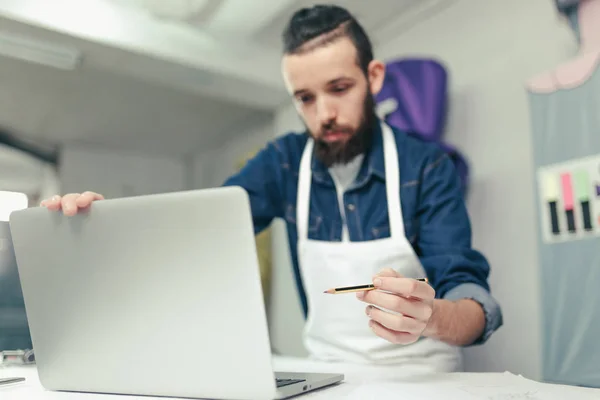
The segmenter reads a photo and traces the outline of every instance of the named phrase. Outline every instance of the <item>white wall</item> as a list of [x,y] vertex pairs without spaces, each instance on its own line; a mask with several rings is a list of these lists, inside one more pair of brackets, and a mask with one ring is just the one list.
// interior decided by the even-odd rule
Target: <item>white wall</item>
[[59,175],[62,193],[79,192],[89,190],[98,192],[109,198],[177,191],[188,189],[186,180],[187,173],[183,159],[163,157],[131,152],[109,148],[78,145],[67,145],[62,151]]
[[257,118],[253,118],[239,124],[239,132],[235,133],[235,137],[231,138],[221,145],[209,148],[205,148],[197,154],[193,161],[194,177],[194,188],[203,188],[220,186],[231,175],[237,171],[237,166],[241,158],[246,157],[259,150],[265,146],[267,142],[273,139],[273,119],[270,115],[267,117],[261,116]]
[[417,55],[435,56],[445,63],[450,72],[450,116],[445,140],[458,146],[470,159],[473,182],[468,203],[473,225],[474,245],[485,253],[492,265],[491,281],[492,291],[503,307],[505,324],[485,346],[467,350],[467,366],[470,370],[501,371],[508,370],[534,378],[540,378],[540,307],[538,290],[539,282],[534,201],[534,185],[527,97],[524,88],[525,81],[537,73],[555,66],[572,55],[576,47],[573,35],[554,14],[554,2],[545,0],[512,0],[496,1],[464,0],[449,9],[380,47],[376,52],[378,56],[386,59]]

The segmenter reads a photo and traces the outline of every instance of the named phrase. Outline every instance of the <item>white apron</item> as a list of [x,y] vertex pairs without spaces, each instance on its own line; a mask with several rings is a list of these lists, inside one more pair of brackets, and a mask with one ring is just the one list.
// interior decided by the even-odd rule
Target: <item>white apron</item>
[[334,287],[358,285],[372,282],[373,275],[385,268],[392,268],[404,276],[415,278],[426,277],[425,272],[419,260],[405,234],[401,208],[398,157],[393,133],[388,125],[382,124],[385,163],[386,185],[390,231],[390,238],[360,242],[333,242],[309,240],[308,235],[310,192],[312,176],[311,164],[314,142],[310,138],[305,148],[300,164],[297,205],[298,258],[309,310],[304,331],[304,344],[311,357],[327,361],[369,364],[395,364],[402,367],[410,366],[425,367],[435,372],[453,372],[462,370],[461,349],[436,340],[424,337],[410,345],[393,344],[375,335],[368,325],[369,318],[365,313],[366,304],[356,298],[354,293],[335,295],[323,294],[324,290]]

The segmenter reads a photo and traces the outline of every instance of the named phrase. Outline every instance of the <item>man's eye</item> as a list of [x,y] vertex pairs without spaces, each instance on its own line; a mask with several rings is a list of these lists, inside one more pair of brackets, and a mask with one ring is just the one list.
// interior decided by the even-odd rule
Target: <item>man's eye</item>
[[307,96],[302,96],[298,99],[303,103],[306,103],[312,101],[313,97],[314,96],[310,96],[306,95]]
[[346,91],[348,88],[348,86],[336,86],[332,88],[332,91],[336,93],[340,93]]

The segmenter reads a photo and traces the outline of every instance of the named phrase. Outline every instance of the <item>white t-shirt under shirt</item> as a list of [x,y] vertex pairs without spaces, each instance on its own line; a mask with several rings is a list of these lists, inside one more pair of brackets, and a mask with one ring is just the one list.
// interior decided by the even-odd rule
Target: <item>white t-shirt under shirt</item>
[[342,241],[349,241],[349,237],[346,220],[346,216],[343,198],[345,192],[355,180],[360,170],[364,156],[361,154],[356,157],[345,165],[334,165],[328,169],[335,183],[338,200],[338,202],[343,224],[342,231]]

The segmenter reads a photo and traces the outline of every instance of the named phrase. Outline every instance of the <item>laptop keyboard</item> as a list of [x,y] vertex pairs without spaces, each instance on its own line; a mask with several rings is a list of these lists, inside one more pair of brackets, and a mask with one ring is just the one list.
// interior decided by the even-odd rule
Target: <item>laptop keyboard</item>
[[276,380],[276,384],[278,388],[289,385],[305,381],[304,379],[281,379],[277,378]]

